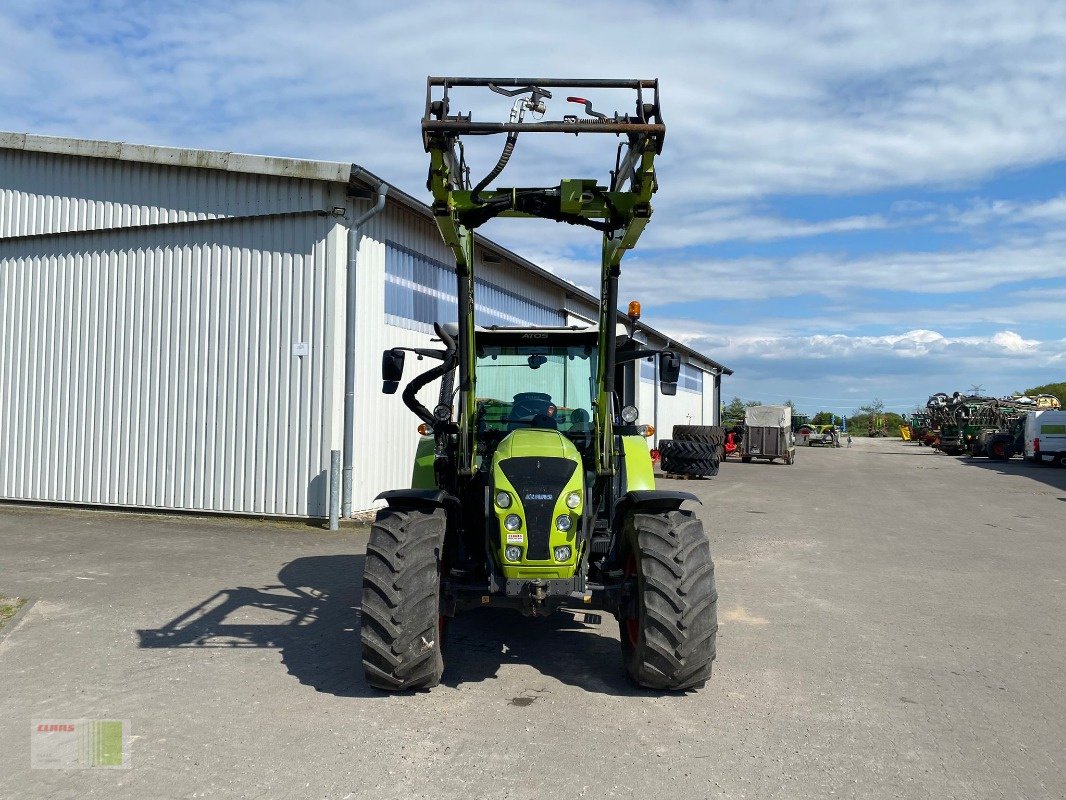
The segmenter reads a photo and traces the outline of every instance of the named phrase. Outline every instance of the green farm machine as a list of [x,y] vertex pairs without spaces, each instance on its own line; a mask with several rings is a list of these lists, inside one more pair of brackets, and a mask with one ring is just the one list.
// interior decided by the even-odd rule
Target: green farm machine
[[[361,641],[365,674],[370,685],[390,691],[433,687],[443,677],[443,644],[448,623],[458,613],[485,606],[510,608],[532,617],[603,610],[618,619],[623,666],[637,684],[661,690],[695,689],[709,680],[715,653],[717,595],[710,547],[699,518],[681,505],[697,499],[691,493],[656,489],[650,453],[624,370],[641,359],[658,358],[662,393],[676,392],[681,360],[676,352],[651,350],[633,337],[640,304],[630,304],[629,325],[619,326],[618,285],[622,256],[635,245],[652,213],[651,198],[657,187],[654,164],[665,137],[656,80],[430,78],[422,127],[435,220],[456,264],[458,325],[435,324],[439,347],[389,349],[382,356],[383,391],[395,394],[402,379],[405,350],[438,363],[406,384],[401,398],[424,424],[411,487],[384,492],[368,547],[363,586]],[[496,217],[537,218],[591,228],[602,236],[599,323],[593,327],[480,327],[475,324],[475,230]],[[608,180],[566,178],[551,186],[488,188],[508,164],[520,134],[610,135],[619,141]],[[499,161],[475,184],[471,184],[463,138],[503,136]],[[476,96],[481,109],[491,92],[508,98],[509,120],[482,122],[451,108],[459,96]],[[630,112],[604,114],[580,93],[628,97]],[[575,108],[558,120],[543,119],[559,90]],[[435,408],[423,406],[419,391],[440,381]]]
[[957,392],[950,396],[941,392],[929,398],[927,412],[931,427],[937,434],[936,448],[949,455],[968,455],[972,457],[987,457],[994,460],[1008,460],[1014,455],[1024,451],[1024,423],[1027,412],[1033,409],[1034,403],[1027,398],[1020,399],[987,397],[966,395]]

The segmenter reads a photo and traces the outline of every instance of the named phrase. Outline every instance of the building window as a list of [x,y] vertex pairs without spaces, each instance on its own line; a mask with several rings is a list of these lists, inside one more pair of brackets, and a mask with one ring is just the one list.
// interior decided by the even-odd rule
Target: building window
[[703,372],[695,366],[688,364],[682,364],[680,376],[678,384],[680,388],[692,391],[702,392],[703,388]]
[[656,377],[656,367],[653,356],[640,361],[640,377],[642,381],[654,382]]
[[[457,322],[456,284],[453,268],[394,242],[386,240],[385,301],[386,322],[403,328],[431,332],[433,322]],[[556,326],[564,324],[564,315],[561,311],[529,299],[483,279],[475,278],[475,324],[482,326]]]

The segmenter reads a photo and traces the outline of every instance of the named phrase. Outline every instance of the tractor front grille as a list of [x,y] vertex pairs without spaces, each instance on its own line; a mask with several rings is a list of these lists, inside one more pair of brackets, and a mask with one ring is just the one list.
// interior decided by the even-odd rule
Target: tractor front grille
[[551,560],[550,536],[554,526],[553,514],[560,494],[579,465],[574,461],[564,458],[534,456],[509,458],[499,462],[500,468],[516,491],[525,512],[527,560]]

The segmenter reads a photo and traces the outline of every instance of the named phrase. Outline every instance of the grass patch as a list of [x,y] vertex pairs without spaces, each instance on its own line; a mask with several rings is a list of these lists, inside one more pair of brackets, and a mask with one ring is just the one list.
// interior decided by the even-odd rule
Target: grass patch
[[23,605],[28,601],[24,598],[0,596],[0,630],[16,614]]

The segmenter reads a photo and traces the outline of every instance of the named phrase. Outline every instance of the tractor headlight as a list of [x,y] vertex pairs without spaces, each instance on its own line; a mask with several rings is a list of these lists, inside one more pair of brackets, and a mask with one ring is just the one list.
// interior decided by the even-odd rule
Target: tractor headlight
[[572,510],[577,508],[581,502],[581,497],[579,492],[575,491],[572,491],[567,495],[566,502],[567,507]]
[[509,531],[515,531],[521,528],[521,518],[516,514],[508,514],[504,521],[504,527]]
[[516,546],[508,546],[505,550],[505,556],[507,560],[512,562],[519,561],[522,556],[522,551],[520,547]]
[[635,406],[627,405],[622,408],[620,414],[623,421],[628,424],[633,424],[637,421],[639,414],[638,410]]
[[496,494],[495,501],[497,506],[503,509],[509,508],[512,503],[511,495],[505,491],[500,491]]
[[556,522],[556,528],[561,531],[569,531],[572,525],[572,519],[568,514],[564,514],[557,517]]
[[554,556],[556,561],[563,562],[570,560],[572,550],[570,546],[564,546],[566,545],[554,548]]

